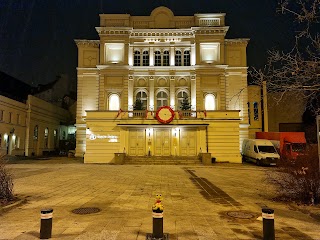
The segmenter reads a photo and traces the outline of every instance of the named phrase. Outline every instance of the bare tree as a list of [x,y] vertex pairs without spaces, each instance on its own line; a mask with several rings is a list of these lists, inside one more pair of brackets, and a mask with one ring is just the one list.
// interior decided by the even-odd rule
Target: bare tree
[[308,100],[308,107],[316,114],[320,114],[320,37],[319,32],[320,26],[319,22],[320,4],[320,0],[279,0],[279,13],[284,14],[290,14],[295,20],[294,24],[295,32],[295,38],[292,42],[292,46],[291,50],[286,52],[279,49],[269,50],[268,53],[267,63],[263,69],[252,68],[249,72],[255,84],[262,86],[265,80],[268,93],[278,93],[276,101],[280,102],[284,95],[293,95],[295,99],[304,98]]

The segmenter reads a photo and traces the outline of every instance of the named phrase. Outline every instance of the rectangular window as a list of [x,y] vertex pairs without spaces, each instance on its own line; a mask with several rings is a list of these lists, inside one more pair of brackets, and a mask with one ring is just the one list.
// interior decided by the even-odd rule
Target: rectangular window
[[190,52],[186,50],[185,52],[184,50],[184,66],[190,66]]
[[181,51],[176,51],[175,56],[175,66],[182,66],[181,57]]
[[148,51],[144,51],[143,54],[143,66],[149,66],[149,52]]
[[12,114],[13,113],[9,112],[9,123],[12,123]]
[[134,54],[134,66],[140,66],[141,62],[141,56],[139,51],[135,51]]
[[20,125],[20,114],[17,114],[17,124]]
[[155,66],[161,66],[161,55],[160,51],[156,51],[155,54]]
[[163,56],[163,66],[169,66],[170,62],[169,57],[169,51],[164,51]]
[[3,121],[3,112],[5,111],[1,110],[0,111],[0,121]]

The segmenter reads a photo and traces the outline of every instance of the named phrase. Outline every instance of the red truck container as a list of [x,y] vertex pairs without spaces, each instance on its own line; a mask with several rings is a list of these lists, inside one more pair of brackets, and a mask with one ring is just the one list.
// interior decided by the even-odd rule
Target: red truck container
[[273,143],[279,154],[282,159],[295,160],[300,156],[304,155],[306,150],[306,142],[305,133],[303,132],[256,132],[256,138],[259,139],[267,139],[271,141]]

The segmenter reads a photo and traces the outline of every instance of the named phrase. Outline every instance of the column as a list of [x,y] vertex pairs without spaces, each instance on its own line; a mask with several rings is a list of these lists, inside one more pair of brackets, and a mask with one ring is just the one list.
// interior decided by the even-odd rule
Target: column
[[149,54],[149,64],[150,66],[154,66],[154,47],[150,47]]
[[170,66],[175,66],[175,51],[174,46],[171,46],[170,49]]
[[170,76],[170,107],[174,110],[176,110],[177,105],[176,107],[175,105],[175,78],[174,76]]
[[133,80],[134,82],[133,76],[129,76],[128,83],[128,111],[132,111],[133,109],[133,88],[134,84]]
[[154,80],[153,76],[150,76],[149,79],[149,110],[152,111],[154,110]]
[[192,44],[191,46],[191,50],[190,55],[191,53],[190,58],[190,62],[191,66],[197,65],[196,64],[196,53],[195,44]]
[[197,107],[196,106],[196,76],[192,75],[191,78],[191,82],[190,91],[191,97],[190,95],[191,99],[191,109],[192,111],[196,111]]
[[133,47],[129,44],[128,59],[128,64],[129,66],[133,66]]

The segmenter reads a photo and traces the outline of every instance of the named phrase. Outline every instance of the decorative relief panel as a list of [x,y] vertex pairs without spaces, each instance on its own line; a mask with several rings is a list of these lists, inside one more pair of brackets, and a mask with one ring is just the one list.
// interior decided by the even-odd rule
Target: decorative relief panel
[[84,50],[83,55],[83,65],[86,67],[95,67],[98,63],[98,52],[96,51],[88,50]]
[[240,50],[230,50],[228,53],[227,63],[232,66],[240,66],[241,64],[241,54]]
[[144,78],[138,78],[140,79],[136,79],[135,84],[136,87],[146,87],[148,85],[146,79]]
[[216,75],[203,75],[205,76],[201,76],[201,81],[200,79],[201,87],[204,88],[218,88],[219,86],[219,84],[220,76]]
[[162,87],[164,87],[168,85],[167,82],[168,82],[166,78],[160,77],[162,78],[158,78],[157,81],[157,86]]

